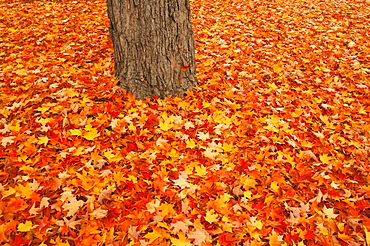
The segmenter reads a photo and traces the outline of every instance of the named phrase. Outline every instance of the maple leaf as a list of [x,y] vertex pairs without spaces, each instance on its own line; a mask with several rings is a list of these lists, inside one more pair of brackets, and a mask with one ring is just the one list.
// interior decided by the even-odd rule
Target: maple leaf
[[191,128],[194,128],[195,127],[193,123],[191,122],[186,122],[184,125],[185,129],[188,130]]
[[69,221],[68,219],[64,217],[63,220],[56,221],[55,224],[59,226],[60,227],[66,226],[72,229],[76,229],[76,226],[81,224],[83,222],[80,220],[76,220],[76,216],[73,216]]
[[171,228],[173,232],[173,233],[178,234],[181,230],[183,233],[187,233],[188,231],[188,224],[182,221],[176,221],[176,222],[171,224]]
[[172,238],[170,239],[173,245],[184,246],[189,246],[193,245],[189,239],[183,234],[185,233],[180,232],[178,234],[177,232],[178,239],[174,238]]
[[334,208],[327,208],[325,205],[324,208],[322,210],[326,216],[330,219],[335,219],[338,215],[339,214],[334,214]]
[[365,236],[367,245],[368,244],[369,246],[370,242],[370,232],[366,226],[364,226]]
[[2,146],[5,147],[8,145],[6,144],[10,144],[14,143],[14,140],[12,140],[16,137],[14,136],[11,136],[7,137],[3,137],[1,141],[2,142]]
[[195,171],[198,176],[203,176],[207,174],[207,168],[202,165],[198,166],[195,166]]
[[278,63],[273,66],[273,70],[274,72],[279,74],[280,72],[284,70],[285,69],[281,66],[282,65]]
[[181,212],[185,214],[188,214],[190,209],[191,209],[189,206],[189,202],[187,199],[186,201],[182,201],[181,204]]
[[98,218],[101,218],[106,216],[108,212],[108,210],[101,209],[100,207],[96,209],[91,213]]
[[168,140],[164,139],[161,137],[159,137],[156,142],[156,145],[159,146],[165,146],[163,145],[167,144]]
[[17,185],[17,189],[20,195],[27,199],[30,199],[32,195],[33,192],[32,191],[29,183],[25,183],[24,185],[21,185],[21,183],[18,187]]
[[39,107],[35,110],[37,111],[41,111],[39,112],[44,113],[50,109],[50,107],[45,107],[47,106],[43,107]]
[[232,143],[228,144],[227,143],[223,143],[222,148],[225,152],[231,152],[234,148],[233,144]]
[[276,234],[272,234],[269,239],[269,245],[273,246],[277,246],[281,245],[281,241],[283,241],[278,237],[280,236]]
[[166,131],[170,130],[173,126],[174,125],[167,122],[159,122],[159,125],[160,129],[164,130],[162,131]]
[[69,130],[71,134],[71,135],[82,136],[82,131],[79,129],[71,129]]
[[168,234],[163,232],[164,231],[160,230],[154,229],[153,232],[150,232],[148,233],[143,237],[149,239],[148,245],[149,244],[150,244],[156,240],[157,239],[161,239],[168,238]]
[[208,242],[210,240],[210,236],[208,232],[203,230],[196,225],[195,226],[195,231],[192,231],[187,234],[188,238],[190,239],[194,239],[193,244],[194,245],[196,245],[200,246],[204,243]]
[[5,198],[12,195],[16,193],[16,190],[14,188],[10,187],[8,187],[10,188],[6,190],[1,186],[2,187],[1,191],[2,193],[2,197]]
[[208,133],[198,132],[197,134],[199,139],[204,141],[208,139],[209,139],[209,133],[207,132]]
[[279,186],[277,182],[278,181],[275,181],[271,182],[270,186],[273,191],[276,192],[278,191],[279,187]]
[[186,173],[182,172],[178,177],[180,177],[176,180],[173,180],[175,185],[179,186],[182,189],[186,189],[184,188],[190,187],[190,183],[187,182],[188,175]]
[[37,208],[35,207],[36,203],[34,202],[32,206],[29,210],[30,215],[35,215],[39,213],[40,209],[41,208]]
[[26,232],[31,230],[39,226],[40,225],[33,225],[31,221],[25,221],[27,222],[18,224],[18,228],[17,231],[24,232]]
[[81,200],[77,200],[76,197],[70,197],[67,202],[62,205],[63,209],[68,210],[67,217],[75,215],[75,214],[85,203],[85,202]]
[[189,148],[195,148],[196,146],[196,144],[194,140],[193,139],[189,139],[185,141],[186,143],[186,147]]
[[97,137],[101,135],[100,134],[97,130],[98,129],[93,128],[91,129],[89,129],[89,131],[84,132],[82,135],[85,139],[93,141],[91,140],[93,140]]
[[45,144],[43,145],[46,146],[50,139],[46,136],[43,136],[38,138],[39,139],[37,143],[41,145],[41,144]]
[[352,237],[348,235],[343,233],[342,235],[342,233],[338,233],[338,238],[346,242],[347,242],[353,239],[352,238]]
[[204,156],[211,159],[215,159],[216,158],[218,154],[215,148],[209,147],[208,146],[204,152],[203,151]]
[[50,198],[48,197],[42,197],[40,204],[40,209],[45,208],[43,207],[48,207],[49,206],[49,202]]
[[310,202],[317,201],[315,202],[320,203],[321,201],[325,201],[326,200],[328,195],[327,194],[323,195],[323,194],[319,188],[318,194],[317,196],[310,200]]
[[218,220],[218,214],[213,213],[215,212],[214,209],[212,209],[206,212],[206,216],[204,217],[206,221],[210,223],[217,222]]
[[170,216],[175,214],[176,213],[174,209],[173,210],[173,205],[171,204],[163,203],[158,207],[158,210],[162,211],[161,212],[161,216],[164,217],[170,215]]
[[110,189],[104,189],[104,190],[100,192],[98,199],[99,202],[101,203],[104,199],[111,200],[110,198],[110,194],[113,192],[112,188],[108,188]]
[[133,226],[131,224],[128,230],[128,234],[129,238],[137,239],[139,236],[139,231],[137,230],[138,226]]
[[330,164],[330,162],[332,159],[333,158],[329,156],[326,154],[322,154],[324,155],[320,155],[320,157],[319,157],[322,163],[326,164]]

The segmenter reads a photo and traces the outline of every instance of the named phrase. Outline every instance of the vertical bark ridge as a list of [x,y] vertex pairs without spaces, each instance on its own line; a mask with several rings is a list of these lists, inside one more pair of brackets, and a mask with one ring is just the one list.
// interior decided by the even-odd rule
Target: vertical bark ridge
[[176,95],[183,96],[185,90],[191,90],[197,83],[195,72],[194,38],[191,23],[189,0],[107,0],[108,10],[108,15],[111,21],[110,34],[114,46],[115,75],[120,80],[120,84],[124,89],[140,98],[155,96],[163,98],[169,95]]

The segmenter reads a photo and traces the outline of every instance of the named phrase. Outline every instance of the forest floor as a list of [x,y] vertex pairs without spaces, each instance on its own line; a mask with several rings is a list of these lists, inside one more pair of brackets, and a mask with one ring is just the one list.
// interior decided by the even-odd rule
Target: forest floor
[[370,245],[370,2],[366,0],[207,0],[191,0],[196,45],[197,71],[200,84],[183,99],[176,97],[154,100],[138,100],[118,88],[113,73],[113,52],[109,36],[105,1],[38,1],[0,0],[0,241],[2,245],[228,245]]

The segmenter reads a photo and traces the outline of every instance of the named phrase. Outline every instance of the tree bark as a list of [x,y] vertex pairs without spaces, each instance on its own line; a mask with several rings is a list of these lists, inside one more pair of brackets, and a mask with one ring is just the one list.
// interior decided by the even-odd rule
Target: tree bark
[[189,0],[107,0],[108,14],[110,21],[110,34],[113,44],[114,52],[115,74],[120,81],[120,86],[140,99],[147,97],[155,96],[163,98],[169,95],[175,95],[184,96],[186,91],[191,89],[198,83],[196,77],[194,42],[194,37],[192,29]]

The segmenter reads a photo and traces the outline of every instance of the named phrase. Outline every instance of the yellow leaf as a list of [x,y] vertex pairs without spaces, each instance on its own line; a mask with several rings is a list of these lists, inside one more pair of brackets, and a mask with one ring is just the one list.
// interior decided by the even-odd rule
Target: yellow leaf
[[27,199],[30,199],[33,192],[32,193],[31,188],[29,184],[27,182],[24,186],[22,185],[17,186],[16,188],[19,194]]
[[332,159],[333,158],[329,156],[326,154],[322,154],[324,155],[320,155],[320,159],[322,163],[326,164],[330,164],[330,162]]
[[26,232],[31,230],[39,226],[40,225],[32,225],[32,222],[31,221],[27,221],[24,223],[20,223],[18,226],[18,227],[17,231],[22,232]]
[[74,90],[75,89],[67,88],[68,89],[64,88],[63,91],[63,92],[69,96],[70,97],[79,96],[79,93]]
[[273,66],[273,70],[274,72],[279,74],[280,72],[284,70],[284,67],[281,66],[281,64],[276,64]]
[[243,186],[245,189],[250,188],[254,188],[257,183],[255,179],[247,178],[246,177],[243,183]]
[[73,154],[74,156],[78,156],[85,153],[84,149],[85,150],[86,149],[82,146],[79,146],[75,152]]
[[243,193],[244,197],[245,197],[249,199],[252,197],[253,193],[249,190],[248,190]]
[[89,131],[84,133],[83,136],[85,139],[90,140],[95,140],[93,139],[97,137],[100,136],[100,132],[99,134],[95,128],[94,128]]
[[274,234],[270,236],[269,241],[269,245],[272,246],[276,246],[281,245],[279,241],[278,240],[278,235],[276,234]]
[[320,67],[321,71],[326,72],[330,72],[331,70],[327,68],[323,67]]
[[364,107],[361,107],[358,111],[359,114],[367,114],[367,112]]
[[177,212],[173,209],[173,205],[172,204],[162,203],[158,208],[158,210],[161,210],[161,216],[164,217],[168,215],[175,215],[176,213]]
[[194,140],[193,139],[189,139],[187,140],[186,141],[186,148],[195,148],[196,144]]
[[197,175],[200,176],[204,176],[207,172],[207,168],[202,165],[200,166],[196,166],[195,169]]
[[159,124],[160,129],[164,130],[162,131],[167,131],[171,129],[173,126],[173,124],[170,124],[166,122],[162,122],[162,120]]
[[21,128],[20,124],[18,122],[17,124],[9,126],[9,130],[13,131],[14,132],[19,132]]
[[42,144],[44,144],[45,147],[50,139],[46,136],[42,136],[42,137],[37,138],[39,139],[37,143],[41,145]]
[[264,201],[265,204],[269,206],[273,201],[276,201],[276,197],[273,195],[266,197]]
[[40,113],[45,113],[46,111],[50,109],[50,107],[39,107],[35,110],[38,111],[42,112]]
[[300,241],[297,246],[306,246],[304,242],[305,241]]
[[22,76],[26,76],[27,74],[27,70],[23,69],[18,69],[20,70],[16,70],[15,73],[18,75]]
[[171,149],[168,154],[169,157],[173,157],[176,158],[180,155],[179,154],[175,149]]
[[11,111],[9,109],[5,108],[0,108],[0,114],[2,114],[5,118],[9,118],[7,117],[9,116]]
[[273,191],[277,192],[279,188],[277,181],[273,181],[270,186]]
[[259,220],[258,219],[255,223],[256,228],[260,230],[263,228],[263,223]]
[[149,245],[158,238],[163,238],[163,237],[162,233],[154,228],[154,231],[152,232],[147,233],[144,237],[145,238],[149,239],[148,245],[149,243]]
[[229,202],[230,198],[234,197],[228,194],[229,193],[225,193],[221,195],[220,196],[217,200],[216,198],[216,201],[221,203],[224,204],[228,202]]
[[109,161],[111,162],[115,156],[116,155],[112,153],[112,150],[107,150],[109,151],[104,152],[103,156],[105,156],[108,160]]
[[71,135],[81,136],[82,134],[81,130],[79,129],[71,129],[70,131]]
[[39,118],[35,121],[37,122],[44,126],[52,120],[49,118]]
[[187,239],[185,235],[183,234],[185,233],[180,232],[178,234],[177,232],[177,237],[178,235],[179,239],[173,238],[170,239],[173,246],[191,246],[193,245],[189,239]]
[[231,142],[230,144],[226,143],[223,143],[222,149],[226,152],[231,152],[233,150],[233,146],[234,146]]
[[349,242],[347,241],[353,240],[352,237],[349,236],[349,235],[342,233],[344,234],[338,233],[338,238],[339,238],[344,241]]
[[[56,240],[51,239],[50,241],[51,243],[56,245],[57,246],[69,246],[71,245],[67,242],[69,241],[64,242],[61,240],[59,236],[56,238]],[[94,234],[91,232],[90,230],[90,234]],[[99,233],[101,232],[100,230]]]
[[275,90],[279,87],[278,86],[277,87],[275,83],[267,83],[270,88],[274,90]]
[[214,212],[214,209],[210,209],[212,210],[206,212],[206,216],[204,217],[206,221],[210,223],[217,222],[218,220],[218,214],[214,214],[215,210]]
[[131,124],[128,125],[128,128],[129,130],[134,132],[135,130],[136,132],[136,126],[135,125],[131,123]]
[[13,195],[16,191],[14,188],[10,187],[8,188],[10,189],[2,191],[2,198],[3,198]]
[[364,226],[366,241],[367,245],[370,245],[370,233],[367,228],[367,227]]

